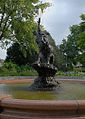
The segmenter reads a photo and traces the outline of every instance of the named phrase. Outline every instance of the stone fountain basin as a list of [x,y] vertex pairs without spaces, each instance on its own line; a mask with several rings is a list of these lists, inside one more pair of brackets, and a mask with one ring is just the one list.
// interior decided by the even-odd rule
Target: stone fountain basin
[[[1,94],[0,97],[0,119],[44,119],[42,118],[49,119],[78,119],[78,118],[81,119],[85,119],[85,100],[74,100],[56,101],[36,100],[26,100],[18,99],[14,99],[9,95],[5,95]],[[31,82],[32,80],[33,79],[27,80],[29,79],[25,79],[23,80],[12,80],[0,81],[1,84],[9,83],[22,82]],[[78,82],[85,83],[85,81],[83,80],[74,80],[68,79],[70,80],[62,80],[65,81]],[[61,79],[60,81],[62,81]]]

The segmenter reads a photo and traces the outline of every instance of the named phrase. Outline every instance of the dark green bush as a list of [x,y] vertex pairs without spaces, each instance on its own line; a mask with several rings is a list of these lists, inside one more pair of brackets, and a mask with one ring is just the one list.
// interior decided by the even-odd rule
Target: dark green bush
[[37,75],[37,72],[28,64],[19,66],[11,62],[8,62],[4,63],[4,64],[0,69],[0,76],[18,76],[23,75],[24,76],[33,75]]

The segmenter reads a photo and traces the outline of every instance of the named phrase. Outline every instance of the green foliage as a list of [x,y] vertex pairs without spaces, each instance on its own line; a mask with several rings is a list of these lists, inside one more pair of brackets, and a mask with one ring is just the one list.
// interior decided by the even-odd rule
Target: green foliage
[[5,75],[6,73],[7,76],[11,74],[11,75],[15,75],[17,71],[16,70],[17,65],[12,63],[13,62],[8,62],[10,63],[4,63],[4,64],[0,69],[0,76]]
[[[82,21],[79,25],[74,25],[71,27],[70,28],[70,33],[71,31],[70,36],[69,34],[66,40],[64,39],[62,44],[60,45],[60,49],[63,54],[65,59],[65,65],[66,63],[68,69],[68,67],[72,67],[72,65],[76,65],[78,61],[79,62],[84,66],[85,66],[85,65],[85,14],[83,14],[80,16]],[[70,66],[68,66],[69,63]]]
[[85,21],[85,14],[81,14],[80,19],[81,17],[81,20]]
[[81,51],[81,53],[79,57],[79,60],[82,65],[85,66],[85,14],[83,14],[80,16],[82,21],[80,24],[80,32],[79,41],[77,42],[80,47]]
[[4,63],[5,64],[1,67],[0,68],[0,76],[26,76],[37,75],[37,72],[36,71],[32,69],[33,68],[29,66],[29,64],[24,65],[20,66],[17,65],[11,62],[8,62]]
[[[80,77],[85,76],[85,73],[83,73],[82,74],[81,69],[77,68],[79,69],[75,69],[74,71],[62,72],[64,71],[58,71],[56,74],[56,76],[69,76],[72,77],[70,76],[75,77],[73,76],[77,77],[76,76]],[[85,69],[84,70],[85,72]],[[68,78],[68,80],[69,80],[69,79]]]
[[4,64],[2,68],[5,68],[10,71],[13,70],[15,70],[17,66],[18,65],[11,63],[13,62],[8,62],[4,63]]
[[[37,57],[38,55],[36,50],[31,48],[32,47],[27,46],[29,47],[26,47],[26,51],[25,49],[26,53],[25,52],[26,56],[24,56],[20,46],[18,43],[14,43],[12,46],[7,49],[7,56],[5,61],[7,62],[11,62],[10,61],[18,65],[23,65],[30,64],[30,65],[37,60]],[[23,45],[24,45],[24,44],[23,43]]]
[[80,38],[79,36],[80,40],[79,39],[78,44],[83,52],[84,49],[85,51],[85,32],[83,32],[80,34]]
[[85,53],[83,53],[79,56],[79,60],[82,65],[85,66]]
[[80,27],[78,25],[74,25],[70,27],[70,32],[71,32],[68,36],[66,40],[65,38],[60,46],[60,49],[63,54],[64,58],[64,64],[66,68],[66,70],[72,70],[73,69],[73,65],[76,65],[78,57],[79,57],[79,53],[80,49],[78,44],[76,43],[79,41],[80,31]]
[[79,17],[81,17],[82,23],[81,21],[79,28],[80,26],[80,34],[78,44],[83,52],[84,49],[85,51],[85,14],[83,14]]
[[85,67],[74,67],[73,71],[74,69],[74,72],[79,73],[79,72],[85,76]]
[[21,43],[22,41],[26,44],[33,48],[36,48],[34,44],[35,40],[34,42],[34,37],[32,33],[36,27],[36,22],[35,24],[34,19],[38,14],[38,10],[39,8],[43,10],[42,11],[47,7],[51,6],[50,5],[49,3],[43,3],[38,1],[40,0],[0,0],[0,41],[2,44],[2,46],[8,45],[11,42],[16,42]]

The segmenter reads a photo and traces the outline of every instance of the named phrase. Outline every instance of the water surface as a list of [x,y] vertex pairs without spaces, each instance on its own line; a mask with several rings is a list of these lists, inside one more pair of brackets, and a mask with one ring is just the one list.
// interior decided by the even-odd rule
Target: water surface
[[61,87],[57,90],[59,91],[44,91],[46,92],[42,91],[38,92],[28,91],[28,85],[29,87],[30,83],[24,83],[8,84],[0,84],[0,94],[7,94],[12,95],[13,98],[18,99],[22,99],[37,100],[85,100],[85,82],[84,84],[82,83],[73,83],[63,82],[65,83],[61,83]]

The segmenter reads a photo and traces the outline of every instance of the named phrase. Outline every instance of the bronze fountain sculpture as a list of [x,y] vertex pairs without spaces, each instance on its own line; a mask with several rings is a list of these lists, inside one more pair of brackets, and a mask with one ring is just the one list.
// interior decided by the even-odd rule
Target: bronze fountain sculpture
[[56,74],[57,68],[54,66],[53,65],[54,56],[53,53],[53,48],[49,43],[47,36],[44,31],[41,31],[40,26],[40,19],[39,17],[38,24],[38,31],[34,31],[33,33],[36,37],[36,41],[39,48],[39,54],[37,62],[36,62],[32,64],[33,68],[37,71],[39,75],[38,76],[34,81],[32,85],[31,84],[30,89],[34,90],[38,90],[40,91],[45,90],[43,91],[48,90],[53,90],[57,87],[59,83],[55,80],[54,75]]

